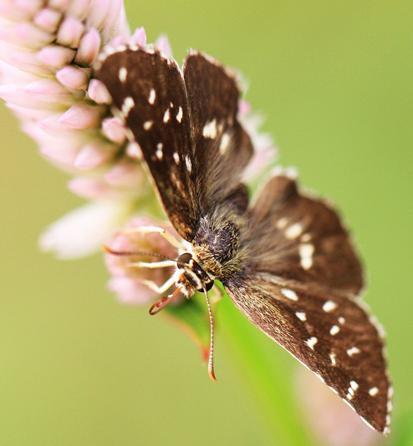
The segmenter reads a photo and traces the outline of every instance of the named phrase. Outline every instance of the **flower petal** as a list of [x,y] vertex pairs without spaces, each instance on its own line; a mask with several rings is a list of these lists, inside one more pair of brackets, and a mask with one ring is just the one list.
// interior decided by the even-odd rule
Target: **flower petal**
[[40,238],[40,246],[42,250],[53,252],[59,259],[72,259],[87,256],[99,250],[102,244],[106,242],[112,234],[122,223],[128,215],[130,207],[130,203],[126,201],[120,201],[105,201],[92,203],[76,209],[70,212],[51,225]]

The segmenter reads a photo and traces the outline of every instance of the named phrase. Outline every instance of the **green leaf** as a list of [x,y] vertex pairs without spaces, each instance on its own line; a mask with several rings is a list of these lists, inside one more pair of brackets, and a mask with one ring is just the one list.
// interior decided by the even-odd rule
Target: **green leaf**
[[205,305],[202,305],[202,301],[195,296],[188,300],[179,305],[170,305],[162,312],[165,315],[191,338],[196,344],[200,348],[202,357],[206,361],[208,356],[209,344],[209,325]]
[[399,418],[395,423],[394,432],[391,437],[391,446],[413,446],[413,410],[410,410]]
[[274,342],[270,340],[248,321],[235,307],[228,296],[224,296],[220,305],[219,312],[221,336],[228,344],[238,363],[237,370],[241,370],[250,388],[251,396],[259,403],[267,424],[276,444],[297,446],[301,445],[310,446],[312,442],[302,422],[298,410],[290,380],[291,372],[289,368],[285,366],[284,353]]

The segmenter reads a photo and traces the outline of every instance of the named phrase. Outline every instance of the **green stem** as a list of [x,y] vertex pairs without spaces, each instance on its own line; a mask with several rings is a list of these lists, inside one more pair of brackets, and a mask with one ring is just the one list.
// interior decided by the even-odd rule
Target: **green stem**
[[300,418],[291,383],[291,370],[283,364],[284,352],[254,327],[249,322],[234,306],[226,295],[219,306],[218,316],[219,320],[219,331],[223,334],[222,338],[228,342],[230,348],[240,365],[239,370],[242,370],[255,398],[261,406],[264,413],[265,420],[274,439],[274,444],[281,445],[303,445],[310,446],[312,442]]

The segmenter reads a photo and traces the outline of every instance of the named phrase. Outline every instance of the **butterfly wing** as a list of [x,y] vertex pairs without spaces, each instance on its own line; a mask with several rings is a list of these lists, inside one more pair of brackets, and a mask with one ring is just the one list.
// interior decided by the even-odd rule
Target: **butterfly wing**
[[380,329],[359,301],[335,294],[314,292],[304,285],[286,281],[271,275],[257,273],[249,277],[233,277],[223,283],[236,306],[262,331],[292,354],[297,359],[316,374],[355,410],[370,426],[381,432],[387,432],[390,421],[391,399],[392,392],[387,374]]
[[192,167],[194,163],[188,102],[183,77],[175,61],[162,57],[159,52],[128,48],[108,56],[103,62],[96,74],[97,78],[103,82],[112,96],[113,104],[121,113],[126,125],[131,131],[130,138],[138,143],[157,189],[164,207],[172,223],[179,234],[189,240],[196,229],[199,212],[199,206],[195,194]]
[[374,428],[382,432],[388,429],[391,405],[389,401],[391,391],[383,351],[383,342],[378,328],[364,306],[356,296],[363,284],[361,265],[351,243],[348,233],[342,224],[336,211],[326,202],[299,191],[295,180],[279,173],[269,180],[248,212],[249,222],[242,239],[245,260],[242,268],[230,277],[224,278],[223,283],[236,306],[258,327],[320,377],[349,404]]
[[219,203],[223,201],[239,187],[241,175],[252,156],[253,150],[250,138],[237,120],[238,106],[240,94],[235,75],[212,58],[192,50],[184,62],[184,76],[188,94],[197,164],[197,176],[201,184],[200,193],[204,211],[208,212]]
[[239,91],[233,78],[221,67],[199,54],[188,56],[183,74],[174,60],[163,57],[157,50],[129,47],[106,56],[95,76],[104,83],[111,95],[115,106],[121,113],[130,132],[130,139],[138,143],[155,184],[168,217],[179,234],[186,240],[193,240],[201,216],[210,211],[212,196],[217,204],[238,188],[242,169],[252,155],[252,148],[249,137],[238,123],[236,116],[238,108]]
[[244,236],[243,245],[247,248],[249,267],[256,271],[265,272],[314,287],[325,288],[353,296],[359,293],[363,285],[362,268],[347,231],[341,222],[338,213],[325,201],[300,192],[295,180],[284,175],[275,175],[268,181],[249,212],[249,227]]

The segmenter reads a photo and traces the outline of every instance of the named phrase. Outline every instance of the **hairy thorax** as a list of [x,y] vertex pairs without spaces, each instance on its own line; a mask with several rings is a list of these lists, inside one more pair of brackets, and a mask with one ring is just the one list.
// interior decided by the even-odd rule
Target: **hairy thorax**
[[228,215],[214,214],[216,215],[208,216],[202,218],[196,235],[192,242],[193,254],[203,269],[211,276],[218,279],[225,279],[240,269],[242,261],[245,255],[240,243],[240,235],[244,221],[243,217],[232,213]]

